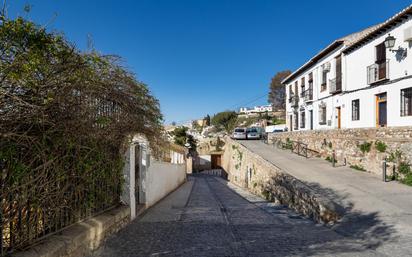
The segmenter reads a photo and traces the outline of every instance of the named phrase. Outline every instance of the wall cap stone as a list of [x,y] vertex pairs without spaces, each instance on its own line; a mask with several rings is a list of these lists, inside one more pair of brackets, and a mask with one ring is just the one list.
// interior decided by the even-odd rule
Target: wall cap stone
[[129,222],[130,222],[130,208],[127,206],[120,206],[110,210],[81,222],[76,223],[56,234],[46,238],[24,251],[13,253],[11,257],[50,257],[73,256],[78,256],[79,251],[87,254],[98,248],[105,238],[113,232],[117,231]]

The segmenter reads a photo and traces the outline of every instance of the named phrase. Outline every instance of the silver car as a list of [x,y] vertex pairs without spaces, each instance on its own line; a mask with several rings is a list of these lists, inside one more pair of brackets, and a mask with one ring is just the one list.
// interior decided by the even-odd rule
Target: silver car
[[246,129],[244,128],[235,128],[234,133],[233,131],[232,138],[235,139],[247,139]]
[[260,139],[261,137],[261,132],[257,129],[259,128],[255,128],[251,127],[253,128],[248,128],[247,131],[247,139]]

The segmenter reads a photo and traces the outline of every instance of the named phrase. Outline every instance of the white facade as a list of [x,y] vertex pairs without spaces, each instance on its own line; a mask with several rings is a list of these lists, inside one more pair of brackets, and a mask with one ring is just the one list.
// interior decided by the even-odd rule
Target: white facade
[[[412,5],[384,23],[336,41],[283,81],[286,88],[286,122],[289,130],[298,130],[371,127],[386,126],[412,126],[411,99],[412,85],[412,37],[408,34],[412,29]],[[383,43],[389,34],[395,37],[395,45],[391,50],[402,49],[407,51],[406,57],[403,51],[394,52],[389,49],[385,49],[379,52],[377,46]],[[324,67],[327,62],[330,69],[326,73],[326,90],[322,90],[322,80]],[[337,90],[333,89],[334,79],[338,77],[342,84]],[[308,97],[310,73],[312,76],[312,98]],[[401,90],[410,87],[411,91],[402,91],[403,97],[401,97]],[[326,109],[326,114],[322,115],[321,107]]]
[[256,106],[252,108],[242,107],[239,109],[239,113],[246,114],[257,113],[272,112],[273,110],[273,109],[272,105],[266,105],[262,106]]

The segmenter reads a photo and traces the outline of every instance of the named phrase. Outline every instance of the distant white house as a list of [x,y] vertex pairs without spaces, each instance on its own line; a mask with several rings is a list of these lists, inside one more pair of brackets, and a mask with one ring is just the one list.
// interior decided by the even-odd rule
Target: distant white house
[[412,125],[412,5],[382,23],[364,30],[336,40],[285,79],[282,83],[286,88],[286,119],[289,130],[300,130],[367,127],[398,126]]
[[257,113],[272,112],[273,110],[273,109],[272,105],[264,105],[262,106],[254,106],[253,108],[243,107],[240,108],[239,111],[240,114],[248,114]]

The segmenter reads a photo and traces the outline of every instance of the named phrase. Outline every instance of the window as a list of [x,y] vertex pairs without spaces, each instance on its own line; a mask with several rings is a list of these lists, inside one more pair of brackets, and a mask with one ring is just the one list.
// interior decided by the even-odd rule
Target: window
[[295,93],[294,91],[295,95],[298,95],[298,81],[295,81]]
[[355,121],[359,120],[360,118],[360,103],[359,99],[357,99],[352,101],[352,120]]
[[404,89],[401,90],[401,116],[411,116],[412,114],[412,87]]
[[303,97],[304,96],[305,86],[305,79],[303,76],[301,79],[301,96]]
[[294,130],[298,130],[299,119],[298,114],[296,111],[294,114]]
[[301,123],[300,124],[300,128],[305,128],[305,111],[303,111],[305,110],[301,111],[300,116]]
[[313,73],[310,73],[309,76],[308,81],[309,89],[313,89]]
[[327,72],[328,74],[327,70],[323,70],[322,73],[321,88],[321,92],[325,91],[327,86]]
[[321,125],[325,125],[326,123],[326,106],[324,105],[320,105],[319,108],[319,124]]

